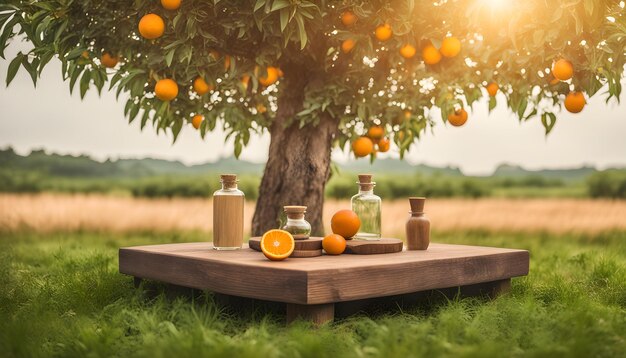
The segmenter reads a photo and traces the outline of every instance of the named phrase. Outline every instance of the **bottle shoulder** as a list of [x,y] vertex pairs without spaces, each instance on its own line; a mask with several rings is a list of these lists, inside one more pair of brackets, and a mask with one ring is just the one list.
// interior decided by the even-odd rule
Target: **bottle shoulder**
[[380,202],[382,201],[380,197],[372,193],[366,193],[364,194],[360,193],[355,195],[350,199],[353,201],[366,201],[370,202],[375,201]]
[[213,196],[244,196],[245,198],[245,195],[241,190],[237,189],[228,189],[230,190],[219,189],[213,193]]

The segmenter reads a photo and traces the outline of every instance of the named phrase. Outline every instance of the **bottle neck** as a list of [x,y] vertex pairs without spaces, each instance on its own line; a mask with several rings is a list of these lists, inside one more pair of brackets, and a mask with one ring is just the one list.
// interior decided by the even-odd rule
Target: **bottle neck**
[[226,191],[230,191],[237,190],[238,188],[238,186],[236,182],[234,183],[226,182],[222,182],[222,190]]
[[412,217],[420,217],[424,216],[424,212],[409,212]]

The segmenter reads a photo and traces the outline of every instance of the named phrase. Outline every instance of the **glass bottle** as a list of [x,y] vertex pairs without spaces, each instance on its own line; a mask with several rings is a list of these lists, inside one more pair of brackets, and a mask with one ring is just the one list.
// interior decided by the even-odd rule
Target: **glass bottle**
[[411,208],[410,215],[406,223],[406,228],[407,250],[425,250],[429,247],[430,227],[430,222],[424,215],[424,211],[425,197],[411,197],[409,199]]
[[216,191],[213,195],[213,248],[217,250],[235,250],[242,248],[243,240],[244,208],[245,194],[237,188],[237,184],[238,180],[236,174],[223,174],[220,181],[222,185],[221,189]]
[[305,220],[306,206],[284,206],[284,210],[287,217],[287,222],[281,229],[293,234],[292,235],[295,240],[300,240],[309,239],[311,232],[311,227],[310,223]]
[[376,183],[372,181],[372,174],[360,174],[358,183],[359,187],[359,192],[351,198],[351,205],[352,209],[360,219],[361,223],[358,233],[353,238],[363,240],[380,240],[381,236],[381,198],[373,193],[373,189]]

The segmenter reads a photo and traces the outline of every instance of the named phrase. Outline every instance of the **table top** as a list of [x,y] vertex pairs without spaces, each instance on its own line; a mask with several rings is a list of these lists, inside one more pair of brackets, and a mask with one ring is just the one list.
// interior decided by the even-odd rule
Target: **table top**
[[404,251],[392,254],[323,256],[308,258],[292,258],[276,262],[267,260],[262,254],[247,247],[234,251],[214,251],[210,242],[200,242],[129,247],[120,249],[120,272],[142,278],[157,280],[173,284],[239,296],[284,302],[304,304],[318,304],[392,295],[493,281],[527,274],[529,267],[529,252],[524,250],[432,243],[426,251]]

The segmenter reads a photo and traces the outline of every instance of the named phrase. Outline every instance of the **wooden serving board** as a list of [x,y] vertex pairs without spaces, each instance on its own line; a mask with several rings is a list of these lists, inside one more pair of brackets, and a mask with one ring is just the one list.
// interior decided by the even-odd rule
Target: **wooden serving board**
[[[380,240],[375,241],[357,240],[347,240],[345,254],[356,254],[360,255],[383,254],[401,252],[403,248],[403,243],[401,240],[393,238],[383,238]],[[305,240],[295,240],[295,248],[294,253],[298,251],[297,255],[292,254],[291,257],[313,257],[321,255],[322,243],[323,238],[319,237],[312,237]],[[257,251],[261,251],[260,244],[261,237],[252,237],[248,243],[250,248]],[[310,251],[321,252],[317,255],[311,254],[310,256],[304,253],[306,251]]]
[[[324,238],[318,237],[310,237],[309,239],[301,240],[295,240],[295,250],[299,251],[320,250],[322,249],[322,239]],[[253,237],[249,240],[248,244],[250,248],[257,251],[261,251],[260,244],[261,237]]]
[[403,248],[403,241],[395,238],[382,238],[376,241],[356,240],[346,240],[346,249],[344,254],[356,254],[361,255],[380,254],[384,254],[401,252]]

